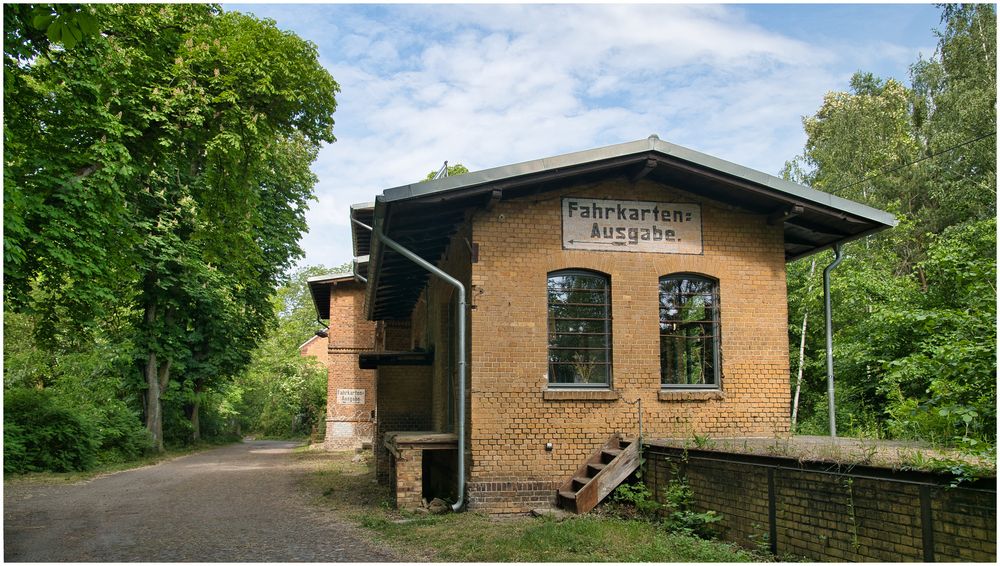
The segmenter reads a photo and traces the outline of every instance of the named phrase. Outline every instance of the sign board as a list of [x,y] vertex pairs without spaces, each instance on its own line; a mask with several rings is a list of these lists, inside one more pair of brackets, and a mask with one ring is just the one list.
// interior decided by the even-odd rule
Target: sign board
[[701,206],[694,203],[670,203],[643,201],[628,201],[571,197],[562,197],[562,236],[564,249],[683,254],[703,254]]
[[352,423],[346,422],[334,422],[331,431],[331,436],[339,438],[350,437],[354,435],[354,427]]
[[337,389],[337,404],[346,404],[350,405],[355,404],[365,404],[365,389]]

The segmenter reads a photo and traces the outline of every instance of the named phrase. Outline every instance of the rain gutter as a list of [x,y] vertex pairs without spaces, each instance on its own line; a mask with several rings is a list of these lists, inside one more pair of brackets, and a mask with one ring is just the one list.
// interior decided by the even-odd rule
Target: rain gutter
[[376,241],[387,246],[432,274],[438,277],[455,288],[457,292],[458,311],[457,320],[457,347],[459,378],[458,388],[459,396],[457,423],[458,448],[457,453],[458,460],[457,489],[457,500],[451,507],[453,511],[460,511],[464,504],[465,476],[465,396],[467,370],[466,335],[467,314],[466,289],[462,283],[447,273],[401,245],[385,235],[382,229],[382,223],[376,221],[374,229],[352,218],[353,222],[372,231]]
[[832,338],[831,294],[830,287],[830,272],[838,266],[843,259],[841,243],[834,243],[833,248],[835,260],[825,268],[823,273],[824,299],[826,326],[826,349],[829,425],[831,437],[837,437],[835,411],[834,381]]

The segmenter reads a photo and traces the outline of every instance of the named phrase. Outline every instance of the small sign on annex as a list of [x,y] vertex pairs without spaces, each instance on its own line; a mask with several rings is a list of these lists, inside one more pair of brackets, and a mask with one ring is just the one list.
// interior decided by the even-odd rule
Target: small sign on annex
[[337,389],[337,404],[346,404],[350,405],[355,404],[365,404],[365,389]]
[[562,237],[564,249],[682,254],[701,254],[703,250],[701,207],[695,203],[670,203],[643,201],[631,201],[570,197],[563,197],[562,202]]

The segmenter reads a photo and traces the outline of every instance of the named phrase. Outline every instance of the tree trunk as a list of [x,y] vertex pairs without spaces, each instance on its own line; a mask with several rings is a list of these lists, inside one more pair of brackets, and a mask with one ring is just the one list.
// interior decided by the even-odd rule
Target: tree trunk
[[[152,436],[153,448],[158,452],[164,452],[162,417],[162,407],[161,398],[169,383],[171,360],[167,359],[165,363],[159,361],[155,352],[150,344],[150,350],[148,354],[145,371],[145,377],[147,390],[146,395],[146,427]],[[156,318],[156,304],[146,305],[145,320],[148,326],[152,326]]]
[[146,427],[152,436],[153,448],[158,452],[164,452],[162,433],[162,418],[160,398],[161,390],[159,384],[156,352],[149,352],[145,372],[147,390],[146,397]]
[[201,395],[203,388],[200,382],[195,384],[194,391],[194,397],[191,409],[190,421],[192,434],[191,438],[193,442],[198,442],[201,440],[200,427],[200,413]]
[[147,413],[146,426],[153,438],[153,447],[158,452],[164,452],[162,421],[162,407],[161,398],[168,386],[171,362],[169,358],[165,363],[158,364],[155,352],[149,352],[146,371],[147,391]]
[[[803,372],[805,352],[806,333],[807,327],[808,311],[804,308],[799,354],[799,361],[792,412],[791,425],[793,433],[797,424],[797,416],[799,404],[801,385],[803,378]],[[812,277],[815,271],[816,261],[814,258],[811,264],[809,276],[810,280],[810,284],[807,289],[807,299],[812,290]]]
[[799,354],[799,361],[792,413],[791,422],[793,433],[796,428],[800,394],[803,372],[805,348],[808,311],[806,311],[803,316]]
[[[162,416],[161,409],[158,365],[156,353],[150,349],[148,356],[145,370],[146,392],[146,427],[152,437],[153,447],[157,452],[164,452],[162,429]],[[147,304],[145,309],[144,318],[147,326],[151,327],[156,318],[156,304]]]

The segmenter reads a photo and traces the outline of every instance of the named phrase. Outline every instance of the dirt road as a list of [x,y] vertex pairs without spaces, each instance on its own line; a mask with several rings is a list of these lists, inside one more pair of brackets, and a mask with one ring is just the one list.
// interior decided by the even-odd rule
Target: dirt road
[[123,472],[72,485],[8,484],[4,491],[4,560],[24,562],[94,561],[197,562],[374,562],[398,560],[391,553],[370,543],[355,529],[308,502],[296,487],[297,476],[308,472],[309,464],[293,456],[294,442],[249,441],[171,460],[154,466]]

